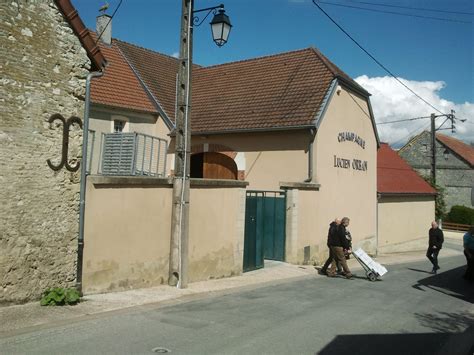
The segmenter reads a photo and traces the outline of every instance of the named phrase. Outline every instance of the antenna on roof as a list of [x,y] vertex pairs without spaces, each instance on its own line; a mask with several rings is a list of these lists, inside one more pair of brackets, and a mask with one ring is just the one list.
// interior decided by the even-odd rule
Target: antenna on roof
[[100,7],[99,11],[103,13],[101,14],[105,14],[106,11],[109,7],[109,3],[106,1],[104,5]]

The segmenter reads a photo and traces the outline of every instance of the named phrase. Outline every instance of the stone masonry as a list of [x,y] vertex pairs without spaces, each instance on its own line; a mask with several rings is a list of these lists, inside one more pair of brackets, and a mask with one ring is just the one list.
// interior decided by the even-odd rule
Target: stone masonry
[[[436,176],[437,184],[445,189],[445,200],[448,212],[453,205],[463,205],[472,208],[471,201],[471,191],[474,178],[474,169],[469,166],[465,161],[461,159],[452,151],[445,158],[444,153],[446,146],[436,140]],[[423,132],[417,138],[412,140],[404,147],[399,152],[400,156],[406,161],[422,176],[430,176],[431,172],[431,141],[429,132]]]
[[[83,118],[85,79],[90,67],[90,62],[78,39],[53,3],[49,1],[12,1],[0,1],[0,41],[1,45],[0,60],[0,105],[1,109],[0,128],[0,304],[19,303],[37,299],[46,288],[56,286],[73,286],[76,278],[77,238],[78,233],[79,171],[71,173],[64,168],[56,172],[49,168],[46,161],[50,159],[55,165],[60,161],[62,144],[62,125],[55,123],[49,125],[48,120],[52,114],[59,113],[66,119],[73,115]],[[70,134],[69,161],[72,166],[79,157],[82,133],[76,126]]]

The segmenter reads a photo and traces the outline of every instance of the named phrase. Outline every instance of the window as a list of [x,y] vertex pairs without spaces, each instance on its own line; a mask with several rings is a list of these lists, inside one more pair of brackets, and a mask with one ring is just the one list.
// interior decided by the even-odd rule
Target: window
[[124,131],[125,123],[127,122],[119,120],[114,120],[113,132],[116,133],[120,133]]

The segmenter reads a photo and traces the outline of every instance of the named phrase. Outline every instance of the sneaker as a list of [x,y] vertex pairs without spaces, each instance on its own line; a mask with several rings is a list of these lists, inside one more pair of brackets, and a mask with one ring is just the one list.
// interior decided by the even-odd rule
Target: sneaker
[[336,275],[331,273],[327,273],[326,276],[329,277],[335,277]]
[[321,275],[327,275],[327,271],[320,269],[319,271],[318,269],[318,274]]
[[347,279],[352,279],[353,277],[354,276],[350,273],[346,274],[343,276]]
[[437,273],[437,269],[433,268],[431,272],[429,273],[434,274],[436,275]]

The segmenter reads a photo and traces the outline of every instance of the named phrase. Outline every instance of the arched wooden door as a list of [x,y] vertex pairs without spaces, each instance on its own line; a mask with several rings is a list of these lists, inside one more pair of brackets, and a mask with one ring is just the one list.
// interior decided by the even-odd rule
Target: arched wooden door
[[221,179],[226,179],[237,180],[238,174],[237,166],[234,160],[225,154],[214,152],[206,152],[204,153],[199,153],[191,155],[191,177],[194,178]]

